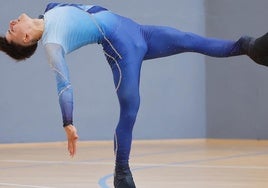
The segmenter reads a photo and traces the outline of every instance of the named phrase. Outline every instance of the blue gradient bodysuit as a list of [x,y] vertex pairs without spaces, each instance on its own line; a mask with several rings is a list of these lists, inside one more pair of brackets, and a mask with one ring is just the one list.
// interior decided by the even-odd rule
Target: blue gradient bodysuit
[[168,56],[185,52],[194,52],[215,57],[227,57],[245,54],[241,51],[239,42],[235,41],[221,40],[203,37],[190,33],[183,32],[173,28],[161,26],[141,25],[128,18],[115,14],[110,11],[98,6],[70,4],[64,4],[52,3],[48,5],[44,15],[45,29],[42,40],[48,55],[49,62],[56,75],[57,86],[62,115],[64,126],[73,123],[73,92],[69,77],[68,67],[65,61],[65,55],[87,44],[97,43],[102,45],[104,53],[113,73],[114,81],[120,105],[120,116],[118,124],[115,131],[114,144],[114,149],[116,156],[116,165],[127,165],[128,163],[132,139],[132,132],[140,104],[139,88],[140,78],[140,72],[143,60]]

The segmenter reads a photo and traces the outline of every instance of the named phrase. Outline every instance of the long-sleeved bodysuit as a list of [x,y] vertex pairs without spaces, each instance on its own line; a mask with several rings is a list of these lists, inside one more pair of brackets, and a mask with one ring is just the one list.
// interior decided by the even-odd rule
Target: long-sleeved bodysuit
[[49,62],[56,75],[57,86],[62,115],[64,126],[73,123],[72,115],[73,109],[73,92],[69,77],[68,67],[65,61],[65,55],[87,44],[98,43],[102,45],[104,53],[113,73],[116,90],[120,105],[120,118],[115,131],[114,142],[114,149],[116,156],[116,163],[120,165],[127,165],[131,148],[132,136],[132,131],[138,111],[140,103],[139,88],[140,76],[140,72],[143,60],[167,56],[185,52],[194,52],[215,57],[226,57],[244,54],[241,51],[239,42],[202,37],[196,34],[183,32],[173,28],[162,26],[141,25],[128,18],[116,14],[104,8],[98,6],[69,4],[49,3],[44,15],[45,29],[42,37],[42,41],[47,52]]

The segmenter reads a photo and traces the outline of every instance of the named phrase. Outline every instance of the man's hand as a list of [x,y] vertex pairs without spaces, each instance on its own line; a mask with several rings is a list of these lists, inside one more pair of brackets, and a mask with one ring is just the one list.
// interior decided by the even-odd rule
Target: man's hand
[[76,128],[72,125],[69,125],[64,127],[66,134],[68,142],[68,150],[71,157],[73,157],[76,153],[77,144],[78,136]]

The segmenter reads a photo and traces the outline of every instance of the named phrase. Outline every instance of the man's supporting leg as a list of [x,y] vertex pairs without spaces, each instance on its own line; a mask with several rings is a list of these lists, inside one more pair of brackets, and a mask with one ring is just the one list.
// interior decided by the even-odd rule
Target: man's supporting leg
[[[130,56],[134,56],[131,58],[127,57],[126,56],[123,62],[119,62],[119,66],[122,74],[122,80],[120,85],[117,91],[120,107],[120,115],[119,122],[117,126],[115,131],[114,142],[114,148],[116,160],[115,166],[114,183],[115,188],[135,188],[135,184],[130,170],[129,163],[129,157],[131,149],[132,139],[132,133],[136,118],[139,109],[140,101],[139,88],[140,76],[140,72],[141,64],[142,60],[135,57],[137,54],[134,53]],[[119,77],[119,72],[118,68],[113,68],[114,81],[117,85]]]

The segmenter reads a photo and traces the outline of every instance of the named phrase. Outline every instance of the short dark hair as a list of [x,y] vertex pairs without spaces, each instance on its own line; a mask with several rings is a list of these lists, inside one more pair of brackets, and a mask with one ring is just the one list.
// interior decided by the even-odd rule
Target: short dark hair
[[25,59],[30,57],[34,54],[36,50],[38,45],[37,42],[35,44],[28,46],[24,46],[16,44],[12,42],[9,43],[5,37],[0,36],[0,50],[4,52],[12,58],[19,61],[21,60],[25,60]]

